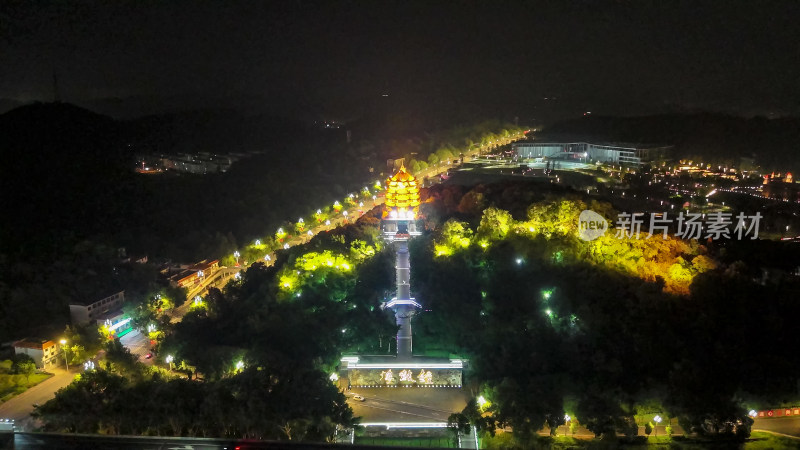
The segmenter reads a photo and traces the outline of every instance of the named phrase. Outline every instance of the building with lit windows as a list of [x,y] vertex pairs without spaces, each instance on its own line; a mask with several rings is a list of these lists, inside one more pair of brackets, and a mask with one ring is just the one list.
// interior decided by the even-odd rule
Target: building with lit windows
[[112,311],[120,309],[125,300],[124,291],[120,291],[92,302],[76,302],[69,305],[71,321],[73,325],[85,325],[94,321]]
[[651,162],[660,161],[666,159],[671,146],[662,146],[627,144],[605,144],[581,142],[558,143],[536,142],[521,142],[513,144],[513,149],[521,158],[530,159],[557,159],[576,160],[588,163],[600,163],[620,165],[631,165],[636,166]]
[[217,273],[219,269],[219,260],[208,261],[204,260],[195,264],[187,266],[182,266],[182,271],[174,275],[169,278],[170,283],[174,286],[184,288],[192,288],[200,284],[205,280],[209,279]]

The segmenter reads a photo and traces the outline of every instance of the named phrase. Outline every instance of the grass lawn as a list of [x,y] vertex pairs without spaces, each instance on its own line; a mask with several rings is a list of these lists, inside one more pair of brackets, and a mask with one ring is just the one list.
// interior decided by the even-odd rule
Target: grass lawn
[[[716,449],[766,450],[774,449],[800,448],[800,440],[783,437],[761,432],[754,432],[746,442],[738,443],[727,441],[716,441],[697,438],[671,437],[663,436],[646,438],[641,437],[632,442],[618,441],[605,441],[598,439],[578,439],[567,437],[541,437],[537,440],[524,447],[530,449],[588,449],[595,450],[620,448],[631,449],[671,449],[693,450]],[[523,446],[513,443],[513,433],[499,433],[494,437],[487,437],[481,439],[481,448],[490,449],[503,449],[522,448]]]
[[0,403],[7,401],[14,396],[26,391],[29,388],[38,384],[52,376],[52,374],[33,373],[29,378],[22,375],[15,375],[0,373]]

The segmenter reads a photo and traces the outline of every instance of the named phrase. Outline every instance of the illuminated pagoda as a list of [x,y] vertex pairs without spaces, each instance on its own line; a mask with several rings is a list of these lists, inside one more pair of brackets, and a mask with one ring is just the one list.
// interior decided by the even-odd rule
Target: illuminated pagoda
[[411,236],[417,236],[421,234],[417,230],[415,221],[418,215],[420,201],[419,188],[416,178],[407,171],[402,165],[398,172],[386,181],[387,188],[382,216],[382,229],[385,239],[390,242],[407,240]]
[[394,245],[396,256],[396,295],[382,306],[393,310],[398,327],[395,355],[344,355],[341,360],[339,379],[354,387],[392,387],[401,386],[461,388],[465,360],[417,355],[412,355],[412,334],[411,319],[421,306],[411,295],[410,276],[410,259],[408,245],[410,239],[421,234],[416,224],[419,217],[420,191],[417,179],[401,165],[400,170],[386,181],[385,201],[382,213],[381,230],[384,240]]
[[416,178],[401,166],[398,172],[388,179],[386,183],[387,189],[382,218],[382,231],[384,238],[387,242],[394,242],[396,254],[396,296],[386,303],[385,307],[391,308],[395,313],[396,322],[399,327],[397,338],[397,358],[410,358],[412,354],[412,343],[411,318],[420,306],[411,296],[410,287],[410,261],[407,242],[410,238],[421,234],[417,229],[416,221],[420,202],[419,188]]

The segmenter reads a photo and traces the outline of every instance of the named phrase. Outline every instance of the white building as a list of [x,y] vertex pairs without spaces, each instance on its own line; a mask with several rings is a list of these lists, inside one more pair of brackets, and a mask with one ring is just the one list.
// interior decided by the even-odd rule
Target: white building
[[656,161],[664,158],[671,147],[667,146],[661,146],[625,144],[599,144],[583,142],[560,143],[534,142],[522,142],[513,144],[513,148],[520,157],[528,159],[544,158],[561,159],[574,159],[586,162],[597,162],[610,164],[639,165],[647,162]]
[[49,367],[56,364],[60,346],[51,340],[26,338],[21,340],[14,342],[14,351],[16,355],[25,354],[29,356],[35,361],[36,367],[40,369]]
[[89,303],[75,303],[69,305],[71,321],[73,325],[84,325],[93,322],[102,316],[121,307],[124,302],[124,291],[120,291],[99,300]]

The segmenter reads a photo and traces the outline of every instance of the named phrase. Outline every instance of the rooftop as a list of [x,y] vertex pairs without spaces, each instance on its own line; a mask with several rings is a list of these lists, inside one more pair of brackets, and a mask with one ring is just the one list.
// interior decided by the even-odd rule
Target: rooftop
[[52,340],[40,338],[25,338],[14,342],[13,346],[16,348],[43,349],[54,345],[56,344]]

